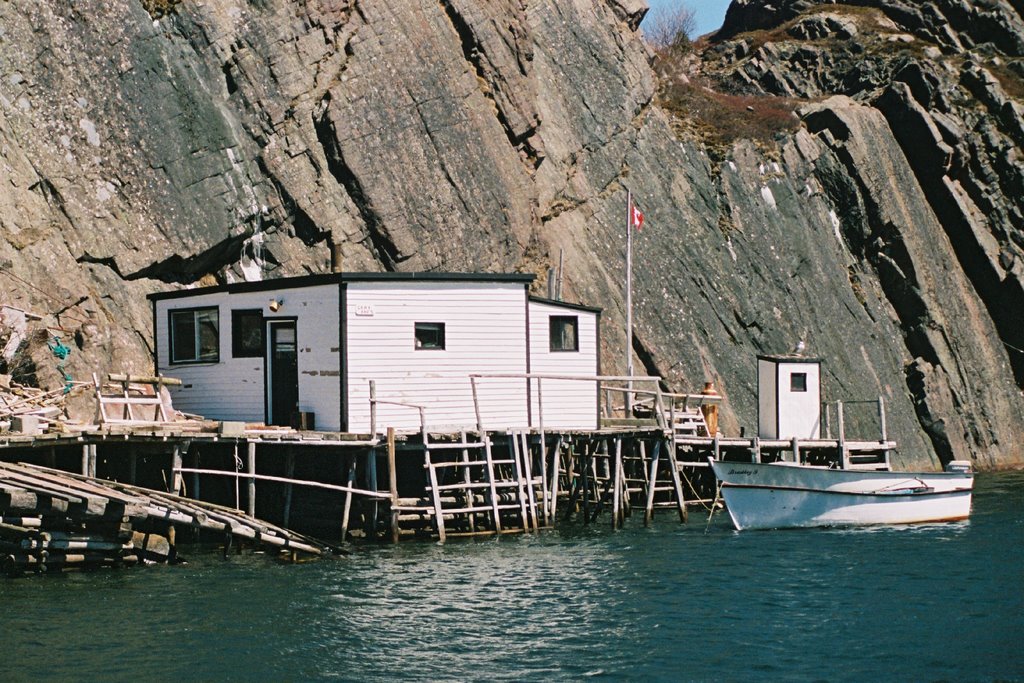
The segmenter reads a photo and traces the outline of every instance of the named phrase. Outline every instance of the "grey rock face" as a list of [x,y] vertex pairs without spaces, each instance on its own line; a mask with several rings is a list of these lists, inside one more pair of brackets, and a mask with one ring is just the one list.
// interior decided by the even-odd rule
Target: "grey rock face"
[[[728,398],[721,426],[731,434],[756,423],[754,354],[786,352],[800,339],[826,361],[825,391],[830,401],[886,398],[903,465],[935,465],[956,455],[989,467],[1024,462],[1024,352],[1024,326],[1021,145],[1020,16],[1005,2],[858,3],[772,2],[734,2],[722,39],[703,53],[703,74],[735,90],[818,100],[802,109],[803,124],[769,150],[741,140],[722,159],[673,132],[673,115],[656,105],[657,82],[636,29],[646,6],[632,0],[565,3],[551,0],[311,0],[177,4],[156,19],[134,2],[36,3],[0,2],[0,202],[0,301],[50,315],[48,322],[79,338],[69,368],[74,375],[108,368],[148,371],[152,342],[146,292],[175,286],[326,271],[333,251],[347,270],[459,270],[544,272],[565,251],[567,298],[604,307],[603,370],[622,373],[625,354],[623,275],[626,188],[630,188],[648,219],[635,241],[635,354],[640,366],[665,376],[674,389],[692,389],[711,378]],[[874,436],[873,405],[850,403],[848,418],[854,436]],[[738,33],[769,28],[770,37]]]
[[[809,97],[839,93],[853,99],[831,100],[804,110],[804,124],[837,155],[867,212],[858,229],[846,231],[852,251],[875,275],[902,328],[908,352],[915,358],[905,372],[918,417],[942,459],[973,450],[982,461],[1002,458],[1021,421],[1020,390],[1024,383],[1024,292],[1017,264],[1024,239],[1021,196],[1016,190],[1022,176],[1020,102],[1007,94],[1006,86],[1020,93],[1020,40],[1024,30],[1019,13],[1008,3],[931,3],[867,2],[854,9],[827,2],[751,2],[735,2],[721,35],[735,35],[737,41],[747,45],[755,34],[741,32],[788,25],[788,39],[766,41],[758,50],[740,56],[727,39],[712,50],[711,68],[723,82],[764,94]],[[827,30],[837,10],[862,28],[858,32]],[[868,113],[877,120],[866,127]]]

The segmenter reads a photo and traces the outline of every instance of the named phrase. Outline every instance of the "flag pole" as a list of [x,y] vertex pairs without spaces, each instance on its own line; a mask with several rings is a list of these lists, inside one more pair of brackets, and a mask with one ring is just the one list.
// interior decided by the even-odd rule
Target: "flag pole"
[[[633,223],[631,190],[627,190],[626,231],[627,235],[626,252],[626,347],[626,375],[631,378],[634,374],[632,354],[633,336],[632,309],[632,233]],[[632,416],[633,392],[632,394],[633,384],[631,380],[627,383],[626,403],[627,417]]]

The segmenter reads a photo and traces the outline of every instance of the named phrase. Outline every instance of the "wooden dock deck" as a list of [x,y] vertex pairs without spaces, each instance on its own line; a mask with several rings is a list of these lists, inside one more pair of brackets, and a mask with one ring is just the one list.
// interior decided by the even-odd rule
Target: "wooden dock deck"
[[[241,520],[269,519],[317,537],[395,541],[405,537],[447,538],[456,536],[536,531],[569,519],[591,523],[607,511],[615,528],[636,512],[649,524],[657,510],[669,510],[685,522],[688,507],[718,504],[716,483],[707,465],[708,457],[737,461],[789,461],[852,468],[888,468],[888,457],[895,444],[885,438],[884,412],[878,441],[854,441],[845,439],[840,405],[838,438],[774,440],[723,436],[705,422],[705,410],[722,399],[716,395],[673,394],[662,391],[655,378],[593,377],[584,381],[620,381],[624,386],[599,385],[604,398],[600,422],[594,429],[544,429],[542,413],[535,427],[512,429],[489,429],[482,423],[478,405],[476,429],[432,429],[422,406],[405,406],[420,413],[420,429],[400,431],[376,425],[376,400],[371,381],[371,432],[362,434],[314,431],[209,421],[179,421],[157,395],[168,380],[156,378],[157,389],[137,395],[128,390],[136,378],[119,375],[113,391],[96,384],[102,424],[36,434],[0,434],[0,460],[20,460],[83,477],[116,480],[119,494],[129,496],[139,486],[177,496],[220,506],[218,515],[233,514]],[[621,392],[623,400],[613,406],[612,391]],[[239,520],[231,528],[252,528]],[[648,390],[633,386],[647,381]]]

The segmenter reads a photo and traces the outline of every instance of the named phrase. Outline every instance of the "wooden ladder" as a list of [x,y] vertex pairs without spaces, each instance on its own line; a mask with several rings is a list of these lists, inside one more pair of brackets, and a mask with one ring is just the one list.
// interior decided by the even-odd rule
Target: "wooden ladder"
[[[506,458],[495,458],[493,439],[486,433],[471,442],[466,432],[462,432],[460,441],[452,443],[424,441],[424,467],[427,472],[427,496],[430,508],[415,507],[430,516],[438,539],[444,542],[448,536],[477,535],[536,529],[536,504],[528,472],[529,462],[523,462],[519,434],[512,434]],[[459,451],[455,459],[445,458],[443,453]]]

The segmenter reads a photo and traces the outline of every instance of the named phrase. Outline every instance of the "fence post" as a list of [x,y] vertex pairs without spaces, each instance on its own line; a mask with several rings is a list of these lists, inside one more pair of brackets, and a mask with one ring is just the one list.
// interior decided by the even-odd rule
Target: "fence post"
[[878,408],[880,427],[881,443],[887,443],[887,430],[885,409],[884,402],[884,397],[880,395],[878,399]]
[[477,429],[480,434],[483,435],[484,431],[479,403],[477,385],[475,376],[471,375],[470,377],[472,393],[475,415],[477,423]]
[[837,408],[838,434],[838,443],[841,468],[846,470],[848,465],[847,458],[847,454],[845,440],[845,429],[843,403],[842,401],[836,401]]
[[377,407],[375,381],[369,379],[370,420],[370,433],[371,438],[376,438],[377,432],[376,426],[377,424]]
[[660,384],[656,384],[655,409],[657,413],[657,423],[663,430],[667,429],[664,406],[664,400]]

